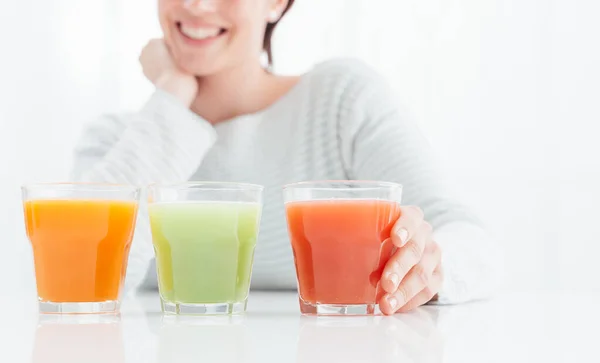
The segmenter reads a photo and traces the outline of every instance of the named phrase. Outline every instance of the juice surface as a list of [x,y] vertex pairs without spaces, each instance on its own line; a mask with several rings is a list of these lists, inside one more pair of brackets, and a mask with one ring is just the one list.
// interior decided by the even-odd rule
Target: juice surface
[[377,200],[321,200],[286,203],[286,210],[291,241],[294,254],[301,298],[306,302],[313,304],[371,304],[376,303],[379,282],[383,268],[391,256],[394,248],[390,238],[390,231],[400,215],[400,205],[396,202]]
[[249,290],[254,252],[258,235],[261,208],[259,203],[226,202],[176,202],[151,204],[149,208],[153,239],[156,256],[160,294],[164,300],[175,303],[188,303],[193,304],[233,302],[240,302],[246,299]]
[[129,252],[133,235],[138,206],[136,202],[98,200],[32,200],[24,203],[24,208],[27,233],[33,249],[38,296],[42,301],[55,302],[97,302],[118,300],[120,289],[125,277]]

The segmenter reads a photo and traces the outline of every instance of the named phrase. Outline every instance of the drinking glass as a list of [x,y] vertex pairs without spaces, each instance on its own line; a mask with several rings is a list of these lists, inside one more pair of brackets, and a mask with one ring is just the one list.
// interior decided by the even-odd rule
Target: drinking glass
[[165,313],[203,315],[237,314],[245,312],[249,290],[254,253],[258,235],[262,208],[262,187],[257,185],[211,182],[193,182],[173,185],[154,185],[149,188],[149,212],[162,308]]
[[126,274],[128,258],[136,221],[140,191],[138,187],[121,185],[63,183],[26,185],[22,187],[25,223],[27,235],[32,245],[40,313],[117,313],[119,309],[121,292]]
[[305,314],[330,315],[365,315],[380,314],[377,300],[383,293],[379,283],[383,269],[395,249],[390,237],[391,229],[400,216],[400,204],[403,186],[394,183],[363,181],[319,181],[291,184],[284,187],[284,197],[290,238],[295,258],[301,312]]

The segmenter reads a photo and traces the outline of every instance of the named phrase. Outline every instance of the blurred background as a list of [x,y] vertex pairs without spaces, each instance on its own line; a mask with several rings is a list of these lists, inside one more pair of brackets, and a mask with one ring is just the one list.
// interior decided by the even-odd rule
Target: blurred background
[[[600,131],[600,49],[598,45],[600,2],[593,0],[297,0],[292,12],[283,20],[275,35],[275,71],[287,74],[306,72],[317,62],[333,57],[359,57],[388,78],[402,104],[406,105],[436,150],[465,200],[482,215],[502,248],[506,265],[506,290],[600,289],[600,240],[594,229],[600,219],[600,144],[595,140]],[[19,186],[26,182],[67,180],[72,150],[84,124],[104,113],[137,110],[154,90],[144,78],[136,58],[148,39],[159,36],[155,0],[35,0],[31,1],[3,1],[0,10],[0,194],[0,295],[21,291],[35,294],[31,250],[25,238]]]

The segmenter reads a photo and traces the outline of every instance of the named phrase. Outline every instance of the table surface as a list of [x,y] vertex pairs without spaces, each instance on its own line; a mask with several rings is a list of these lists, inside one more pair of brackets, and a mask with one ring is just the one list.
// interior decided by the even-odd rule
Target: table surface
[[145,293],[125,301],[120,317],[49,317],[37,315],[35,302],[28,303],[2,300],[3,317],[0,323],[0,362],[70,363],[169,362],[177,363],[200,362],[459,362],[600,362],[597,329],[600,324],[600,293],[552,292],[537,292],[505,294],[493,300],[448,307],[423,307],[411,313],[392,317],[306,317],[299,314],[296,293],[253,292],[250,297],[248,314],[239,318],[181,317],[162,316],[156,293]]

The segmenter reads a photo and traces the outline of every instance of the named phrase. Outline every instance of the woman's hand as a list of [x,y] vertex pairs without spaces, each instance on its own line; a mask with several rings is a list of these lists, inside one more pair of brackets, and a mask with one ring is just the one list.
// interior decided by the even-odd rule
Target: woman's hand
[[394,244],[398,248],[385,267],[382,275],[381,286],[386,293],[379,302],[380,308],[384,314],[389,315],[399,312],[407,312],[430,301],[435,297],[441,286],[443,278],[441,266],[441,251],[439,246],[432,238],[432,226],[423,219],[424,215],[420,208],[411,206],[401,207],[401,216],[392,229],[392,240]]
[[195,76],[186,73],[177,67],[173,59],[166,44],[163,39],[152,39],[144,48],[139,58],[145,76],[157,87],[181,100],[187,107],[190,107],[195,98],[198,91],[198,84]]

